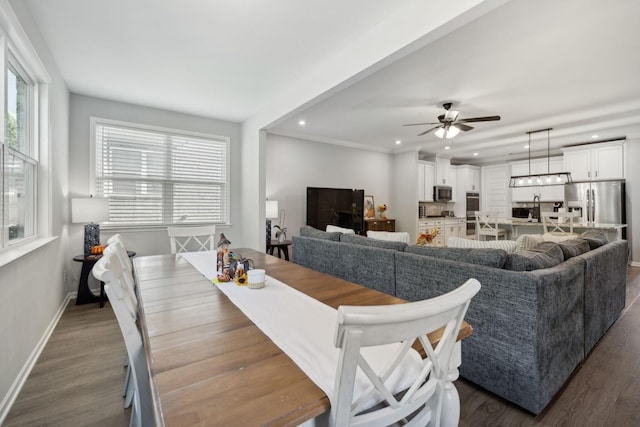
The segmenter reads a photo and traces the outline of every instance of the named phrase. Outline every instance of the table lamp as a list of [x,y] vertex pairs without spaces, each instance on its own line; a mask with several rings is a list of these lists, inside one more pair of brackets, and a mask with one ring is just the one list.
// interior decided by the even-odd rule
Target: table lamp
[[108,198],[88,197],[90,198],[73,198],[71,207],[72,213],[72,223],[85,223],[84,230],[84,254],[89,255],[93,246],[99,245],[100,241],[100,227],[98,223],[109,219],[109,204]]
[[278,206],[278,201],[270,200],[266,200],[266,208],[265,212],[266,220],[266,241],[269,246],[271,239],[271,218],[278,218],[279,213]]

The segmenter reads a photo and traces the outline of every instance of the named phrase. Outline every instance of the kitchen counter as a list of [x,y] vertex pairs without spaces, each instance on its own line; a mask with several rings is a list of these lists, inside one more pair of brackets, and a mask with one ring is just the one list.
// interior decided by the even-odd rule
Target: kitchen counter
[[[543,222],[530,222],[525,218],[498,218],[499,227],[506,229],[511,232],[510,239],[515,239],[522,234],[543,234]],[[609,241],[618,240],[622,240],[622,230],[628,226],[625,224],[587,223],[574,221],[573,226],[574,232],[578,234],[588,230],[600,230],[606,232]]]

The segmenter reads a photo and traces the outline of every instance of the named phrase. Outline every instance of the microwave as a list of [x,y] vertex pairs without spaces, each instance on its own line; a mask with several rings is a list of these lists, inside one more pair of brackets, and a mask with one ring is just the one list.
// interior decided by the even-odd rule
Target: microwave
[[448,186],[434,186],[434,202],[448,202],[452,200],[452,187]]

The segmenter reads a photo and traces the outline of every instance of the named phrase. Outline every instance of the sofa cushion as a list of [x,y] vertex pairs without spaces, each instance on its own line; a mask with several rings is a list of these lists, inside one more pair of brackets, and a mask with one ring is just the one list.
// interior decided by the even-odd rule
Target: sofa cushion
[[564,261],[563,253],[558,244],[554,242],[543,242],[528,250],[512,253],[508,253],[506,259],[504,267],[505,269],[517,271],[529,271],[548,268],[556,266]]
[[557,243],[577,238],[578,236],[577,234],[565,233],[546,233],[542,235],[543,239],[543,241],[548,242],[555,242]]
[[307,237],[319,239],[335,241],[339,241],[342,233],[338,232],[326,232],[315,228],[310,226],[305,225],[300,228],[300,236]]
[[454,248],[482,248],[501,249],[507,252],[514,252],[516,245],[516,241],[510,240],[489,240],[485,241],[475,240],[458,237],[451,237],[447,239],[447,247]]
[[470,248],[443,248],[420,245],[411,245],[406,247],[404,251],[410,253],[462,262],[479,265],[497,268],[502,268],[506,259],[506,251],[499,249],[488,249],[480,248],[476,249]]
[[578,237],[585,239],[588,243],[591,250],[595,249],[608,243],[607,235],[603,232],[598,230],[588,230],[584,232]]
[[326,228],[325,232],[338,232],[348,234],[355,234],[355,231],[352,229],[340,227],[333,225],[327,225]]
[[383,240],[379,240],[362,236],[356,235],[347,234],[343,234],[339,237],[341,242],[355,244],[365,246],[387,249],[391,249],[399,251],[403,251],[407,245],[406,243],[400,242]]
[[522,234],[517,238],[516,243],[516,247],[514,251],[515,252],[529,249],[544,241],[542,234]]
[[580,255],[589,251],[590,247],[588,243],[585,239],[579,238],[576,238],[568,240],[557,242],[563,253],[564,261],[572,257]]

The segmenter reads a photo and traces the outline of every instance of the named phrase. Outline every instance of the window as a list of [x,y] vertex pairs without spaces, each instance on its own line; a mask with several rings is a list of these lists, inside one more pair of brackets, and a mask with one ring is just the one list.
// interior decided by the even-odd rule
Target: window
[[3,190],[4,216],[3,220],[4,240],[10,243],[33,236],[36,232],[36,211],[37,183],[36,178],[38,163],[35,157],[35,148],[33,126],[34,106],[33,98],[34,86],[15,58],[10,56],[6,62],[5,137],[2,175],[3,181]]
[[228,223],[228,152],[229,138],[164,129],[92,119],[93,132],[95,136],[95,188],[97,196],[109,198],[110,225],[156,225],[171,224]]

